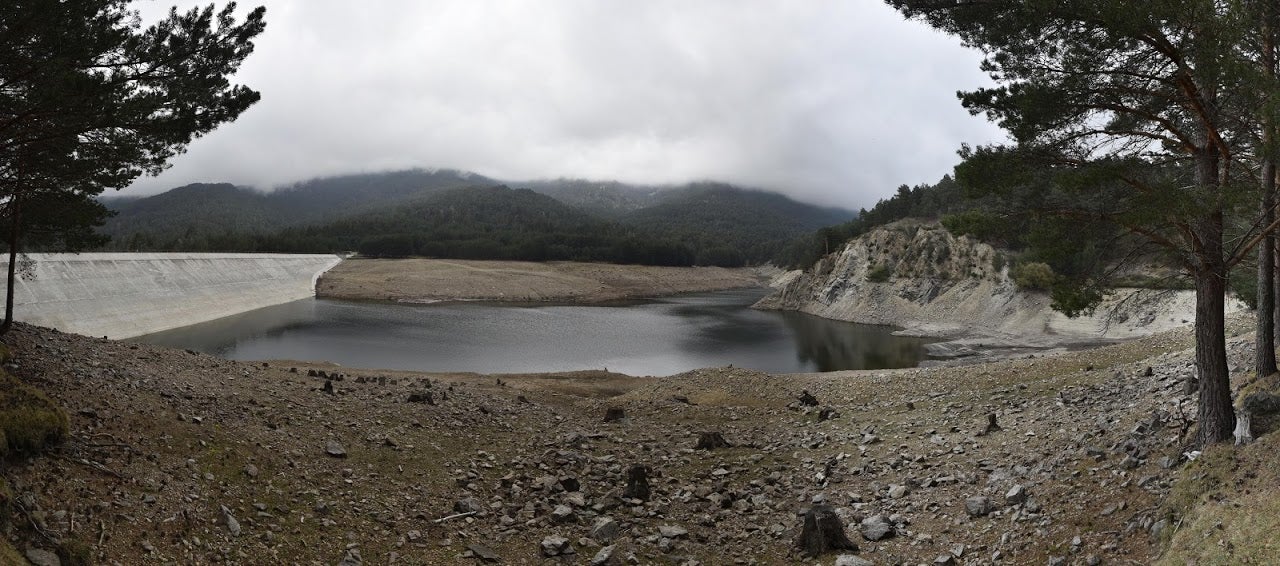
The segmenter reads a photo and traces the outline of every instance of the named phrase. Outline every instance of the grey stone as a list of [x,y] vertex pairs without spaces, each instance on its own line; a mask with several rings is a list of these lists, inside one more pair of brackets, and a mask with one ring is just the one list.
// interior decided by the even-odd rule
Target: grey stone
[[567,538],[555,535],[545,537],[541,542],[540,546],[543,556],[550,557],[573,554],[573,550]]
[[612,517],[601,517],[594,522],[591,531],[591,538],[603,544],[609,544],[620,534],[620,526]]
[[974,496],[965,499],[965,507],[966,511],[970,517],[980,517],[988,515],[996,508],[987,496]]
[[343,558],[338,564],[338,566],[360,566],[363,561],[360,553],[358,549],[353,548],[347,550]]
[[476,557],[485,562],[491,562],[496,563],[501,561],[500,556],[490,548],[478,543],[471,543],[466,546]]
[[905,496],[908,492],[908,488],[904,485],[891,485],[888,491],[889,497],[895,499],[899,499]]
[[609,545],[602,548],[594,555],[590,561],[590,566],[604,566],[613,563],[613,559],[616,549],[616,545]]
[[1014,486],[1005,494],[1006,503],[1010,505],[1017,505],[1026,501],[1027,497],[1027,491],[1025,487],[1019,484]]
[[221,506],[220,508],[223,515],[224,522],[228,530],[232,536],[239,536],[241,533],[241,526],[231,513],[230,509],[225,506]]
[[337,458],[347,458],[347,453],[342,445],[335,440],[329,438],[326,442],[325,452],[330,456]]
[[683,527],[668,525],[663,525],[659,527],[659,532],[661,536],[674,539],[683,537],[687,535],[689,531]]
[[838,555],[833,566],[873,566],[875,564],[858,556],[845,554],[845,555]]
[[572,507],[561,504],[560,505],[556,505],[551,514],[553,521],[559,523],[567,523],[576,521],[576,516]]
[[55,553],[43,549],[30,548],[25,553],[26,558],[34,566],[61,566],[61,561]]
[[894,532],[894,526],[882,515],[876,515],[862,520],[860,524],[860,531],[864,539],[871,541],[878,541],[893,536]]

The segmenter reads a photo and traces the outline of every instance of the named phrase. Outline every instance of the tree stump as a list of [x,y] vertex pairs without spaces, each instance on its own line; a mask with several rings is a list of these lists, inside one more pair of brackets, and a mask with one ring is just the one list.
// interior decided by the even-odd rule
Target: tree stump
[[733,446],[725,440],[720,432],[702,432],[694,449],[701,450],[712,450],[720,448],[728,448]]
[[817,557],[830,551],[843,550],[858,551],[858,546],[848,538],[845,532],[843,523],[832,507],[827,505],[815,505],[803,514],[803,525],[801,533],[795,543],[800,549],[802,554],[808,557]]
[[801,394],[797,398],[802,406],[817,406],[819,403],[818,399],[809,392],[807,390],[803,390]]
[[987,423],[983,429],[979,431],[978,436],[982,436],[1003,430],[997,423],[997,418],[995,413],[991,413],[987,415]]
[[326,380],[322,388],[322,392],[332,395],[335,394],[334,387],[331,380]]
[[623,493],[624,498],[646,501],[650,498],[650,488],[648,480],[649,467],[642,465],[634,465],[627,471],[627,486]]
[[619,407],[608,407],[604,416],[604,422],[614,422],[619,421],[625,418],[625,412],[623,408]]

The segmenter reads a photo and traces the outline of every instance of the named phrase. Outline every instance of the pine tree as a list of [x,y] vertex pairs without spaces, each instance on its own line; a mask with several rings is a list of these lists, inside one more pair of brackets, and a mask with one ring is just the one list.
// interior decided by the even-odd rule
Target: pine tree
[[9,267],[5,318],[0,334],[12,327],[16,259],[27,233],[42,231],[74,249],[89,242],[85,229],[101,223],[107,212],[92,199],[106,189],[124,187],[142,174],[157,174],[195,138],[237,117],[260,98],[258,93],[228,80],[253,49],[252,39],[264,30],[264,8],[256,8],[237,24],[232,2],[216,13],[212,5],[180,14],[175,9],[161,22],[143,29],[126,0],[14,0],[0,5],[0,215],[8,225]]

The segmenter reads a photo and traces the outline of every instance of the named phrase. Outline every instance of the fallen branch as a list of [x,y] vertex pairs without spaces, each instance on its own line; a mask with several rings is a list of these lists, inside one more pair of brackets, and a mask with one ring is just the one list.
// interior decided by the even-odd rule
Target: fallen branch
[[89,460],[83,458],[75,459],[59,455],[58,457],[63,460],[79,464],[96,470],[110,475],[118,479],[125,480],[129,478],[111,469],[100,463]]
[[51,543],[59,545],[61,541],[47,531],[34,519],[26,508],[19,499],[15,498],[12,503],[17,509],[28,521],[34,530],[42,537]]
[[437,524],[442,523],[446,521],[459,518],[468,517],[476,514],[475,510],[470,512],[467,512],[451,515],[434,520],[433,523]]

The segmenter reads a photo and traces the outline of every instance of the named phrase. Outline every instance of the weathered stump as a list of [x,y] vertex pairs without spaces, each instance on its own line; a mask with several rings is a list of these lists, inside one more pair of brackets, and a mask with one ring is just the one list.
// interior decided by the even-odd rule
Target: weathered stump
[[978,436],[982,436],[1003,430],[997,423],[997,418],[995,413],[991,413],[987,415],[987,424],[979,431]]
[[335,392],[334,387],[332,381],[326,380],[322,388],[322,392],[332,395],[336,393]]
[[424,403],[430,405],[435,405],[434,395],[430,392],[426,392],[422,393],[411,393],[406,400],[411,403]]
[[722,448],[728,448],[733,446],[725,440],[720,432],[702,432],[694,448],[698,450],[712,450]]
[[634,465],[627,471],[627,485],[623,493],[624,498],[646,501],[650,498],[650,487],[648,481],[649,467],[642,465]]
[[604,422],[614,422],[619,421],[625,418],[625,412],[623,408],[619,407],[607,407],[604,417]]
[[845,532],[843,523],[832,507],[825,505],[815,505],[804,513],[803,525],[802,530],[796,542],[803,555],[810,557],[817,557],[830,551],[843,550],[858,551],[858,545],[849,539]]
[[797,398],[802,406],[816,406],[820,403],[816,397],[806,390],[803,390],[801,394]]
[[833,407],[827,406],[819,410],[818,415],[818,421],[820,422],[830,420],[839,417],[839,414]]

